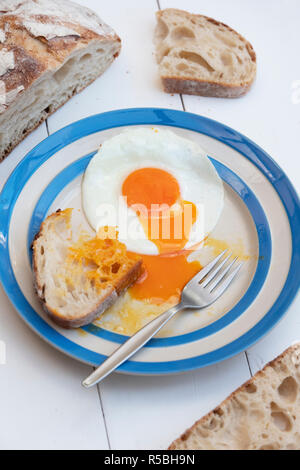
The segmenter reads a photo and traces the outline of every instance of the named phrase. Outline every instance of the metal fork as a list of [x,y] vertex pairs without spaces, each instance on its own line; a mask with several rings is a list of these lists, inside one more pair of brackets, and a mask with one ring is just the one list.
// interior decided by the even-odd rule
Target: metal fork
[[227,251],[225,250],[211,262],[198,272],[185,286],[182,292],[180,302],[147,324],[123,344],[110,356],[90,375],[82,382],[83,387],[88,388],[100,382],[118,367],[137,352],[143,346],[178,312],[186,308],[193,309],[203,308],[209,306],[221,296],[231,283],[239,271],[243,263],[240,263],[232,270],[233,265],[237,260],[237,256],[225,267],[231,256],[231,254],[223,258]]

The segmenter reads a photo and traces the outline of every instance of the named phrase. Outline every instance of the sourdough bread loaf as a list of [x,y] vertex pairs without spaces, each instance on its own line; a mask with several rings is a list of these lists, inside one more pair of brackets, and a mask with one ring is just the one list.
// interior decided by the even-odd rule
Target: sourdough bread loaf
[[239,97],[247,92],[254,80],[256,73],[256,55],[250,43],[238,33],[228,26],[220,22],[202,15],[197,15],[175,9],[167,9],[157,12],[157,23],[155,39],[159,70],[165,92],[232,98]]
[[107,25],[91,10],[68,0],[0,0],[0,162],[30,132],[75,94],[79,92],[101,75],[119,54],[121,45],[120,39],[112,29]]

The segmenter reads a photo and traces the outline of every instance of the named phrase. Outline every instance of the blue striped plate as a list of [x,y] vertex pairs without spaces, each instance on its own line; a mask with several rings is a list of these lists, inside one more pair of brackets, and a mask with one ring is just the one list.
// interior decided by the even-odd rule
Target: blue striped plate
[[132,359],[120,367],[121,372],[140,374],[164,374],[182,372],[215,363],[238,353],[254,343],[272,328],[283,315],[299,288],[300,270],[300,208],[297,196],[290,182],[273,160],[260,148],[244,136],[222,124],[200,116],[173,110],[142,108],[116,111],[100,114],[75,123],[53,134],[31,151],[20,163],[9,178],[0,196],[0,254],[1,258],[0,279],[7,294],[22,318],[44,339],[63,352],[81,361],[94,365],[101,363],[118,345],[126,340],[127,334],[109,330],[105,321],[96,322],[80,330],[63,330],[52,323],[43,312],[33,290],[30,245],[44,218],[58,208],[73,207],[81,209],[80,188],[82,174],[101,142],[129,126],[159,126],[169,127],[179,134],[196,141],[206,150],[224,183],[225,191],[225,207],[219,222],[211,237],[221,245],[225,243],[247,258],[246,268],[230,290],[210,308],[197,312],[179,314],[160,336],[155,338]]

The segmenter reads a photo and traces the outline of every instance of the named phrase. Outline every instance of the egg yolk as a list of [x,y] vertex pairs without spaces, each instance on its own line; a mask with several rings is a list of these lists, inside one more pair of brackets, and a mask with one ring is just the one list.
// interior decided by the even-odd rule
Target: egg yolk
[[180,189],[177,180],[170,174],[162,169],[154,168],[141,168],[128,175],[123,184],[122,191],[123,196],[127,197],[127,203],[129,207],[136,205],[143,205],[150,214],[153,210],[153,206],[165,204],[171,206],[177,201],[180,195]]
[[179,184],[175,178],[165,170],[154,168],[142,168],[131,173],[125,180],[122,187],[122,195],[127,198],[127,205],[135,211],[148,238],[158,247],[159,256],[142,255],[143,262],[145,269],[145,275],[130,290],[132,296],[137,299],[149,299],[154,303],[161,303],[165,301],[178,301],[183,287],[199,270],[201,265],[196,261],[189,263],[187,259],[187,253],[182,252],[189,238],[192,227],[197,217],[197,209],[193,203],[181,199]]
[[122,195],[127,198],[127,205],[133,209],[137,214],[148,239],[156,245],[160,254],[174,252],[182,250],[188,241],[192,226],[196,220],[197,214],[196,206],[192,203],[181,199],[179,185],[177,181],[174,177],[164,170],[156,168],[143,168],[133,172],[127,177],[122,186]]

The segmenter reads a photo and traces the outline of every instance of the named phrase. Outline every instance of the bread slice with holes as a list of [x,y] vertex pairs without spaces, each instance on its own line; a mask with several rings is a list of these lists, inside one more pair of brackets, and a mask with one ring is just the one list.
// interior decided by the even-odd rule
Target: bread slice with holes
[[300,342],[285,351],[278,357],[268,364],[249,381],[242,386],[229,397],[218,407],[198,421],[170,446],[170,450],[186,450],[190,449],[201,450],[300,450]]
[[157,25],[155,33],[156,56],[163,85],[165,92],[218,97],[235,98],[245,94],[249,89],[256,75],[256,55],[250,43],[238,33],[228,26],[211,18],[201,15],[197,15],[176,9],[166,9],[157,12]]
[[105,71],[119,54],[121,47],[121,40],[110,26],[106,24],[90,9],[68,0],[0,0],[0,161],[5,158],[14,147],[43,121],[73,96],[85,88]]
[[139,278],[143,271],[141,257],[126,252],[126,247],[116,239],[92,237],[85,233],[76,240],[72,233],[72,208],[52,214],[42,223],[40,231],[36,236],[32,246],[33,252],[33,268],[35,288],[46,312],[54,322],[65,328],[76,328],[90,323],[116,301],[119,296]]

